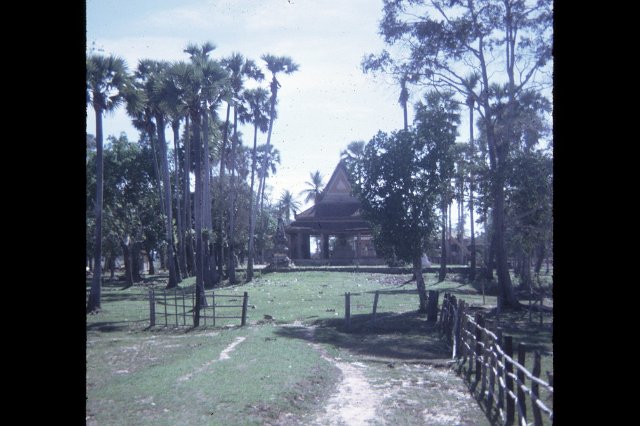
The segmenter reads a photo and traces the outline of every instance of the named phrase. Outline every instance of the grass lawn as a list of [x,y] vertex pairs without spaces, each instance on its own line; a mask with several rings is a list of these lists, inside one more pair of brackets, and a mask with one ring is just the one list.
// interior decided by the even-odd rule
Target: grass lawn
[[[378,422],[389,424],[489,424],[460,378],[445,364],[451,355],[433,326],[415,313],[418,302],[414,282],[407,282],[412,276],[337,272],[264,273],[249,284],[226,287],[218,291],[225,294],[249,293],[247,327],[239,327],[239,319],[216,323],[222,327],[202,327],[191,329],[157,326],[149,328],[148,288],[162,289],[162,277],[150,277],[145,284],[123,289],[121,281],[103,284],[102,312],[87,316],[87,398],[86,413],[88,425],[119,424],[141,425],[206,424],[217,425],[310,424],[330,401],[343,376],[336,362],[355,363],[373,389],[379,389],[384,407],[377,410]],[[551,313],[545,315],[543,328],[528,322],[528,314],[520,312],[510,318],[504,313],[498,321],[505,334],[512,334],[516,343],[522,339],[551,356]],[[482,309],[482,295],[470,285],[455,281],[435,282],[435,274],[424,274],[428,289],[451,293]],[[345,292],[351,292],[352,331],[348,334],[343,327]],[[375,291],[380,291],[377,322],[370,321]],[[495,307],[495,296],[486,295],[484,308]],[[543,359],[543,371],[553,368],[546,355]],[[182,281],[181,287],[187,288],[195,284],[193,278]]]

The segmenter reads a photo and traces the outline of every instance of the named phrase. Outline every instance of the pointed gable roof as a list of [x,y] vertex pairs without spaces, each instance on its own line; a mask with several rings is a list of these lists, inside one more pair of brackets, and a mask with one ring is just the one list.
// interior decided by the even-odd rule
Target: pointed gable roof
[[359,202],[352,194],[352,188],[348,176],[348,172],[344,164],[341,160],[336,167],[331,177],[319,197],[319,198],[315,204],[333,202],[344,202],[348,203]]
[[309,226],[312,222],[314,227],[322,227],[318,224],[328,221],[334,224],[332,227],[337,226],[340,222],[339,228],[360,227],[368,227],[367,223],[362,220],[360,216],[360,202],[352,193],[352,188],[348,176],[348,172],[343,162],[339,162],[324,189],[312,207],[296,215],[294,221],[290,226]]

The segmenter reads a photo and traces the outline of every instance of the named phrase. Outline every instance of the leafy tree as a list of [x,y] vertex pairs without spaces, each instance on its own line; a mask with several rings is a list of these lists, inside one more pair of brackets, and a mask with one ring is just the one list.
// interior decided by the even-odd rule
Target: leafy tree
[[100,55],[92,54],[87,57],[86,64],[86,102],[94,107],[96,119],[96,189],[95,218],[94,271],[90,293],[86,309],[88,313],[101,309],[101,286],[102,268],[101,264],[102,252],[103,170],[103,140],[102,117],[105,112],[111,112],[123,103],[122,93],[126,88],[128,80],[126,64],[123,59],[113,56],[104,57]]
[[[493,246],[495,252],[499,291],[499,303],[507,307],[518,307],[519,303],[514,293],[509,273],[505,243],[505,186],[508,173],[508,158],[513,146],[512,130],[515,124],[517,100],[530,89],[539,92],[547,86],[550,80],[548,72],[552,57],[552,0],[470,0],[466,2],[443,0],[385,0],[379,31],[387,44],[407,46],[411,71],[427,84],[455,91],[465,100],[471,97],[480,116],[481,128],[485,133],[489,157]],[[387,71],[395,65],[389,52],[383,51],[380,55],[367,57],[364,62]],[[477,76],[479,84],[474,88],[460,71],[465,69]],[[502,107],[496,99],[500,92],[505,93],[506,103]],[[499,132],[506,137],[499,138]]]
[[429,243],[437,228],[437,217],[434,209],[441,184],[438,174],[437,153],[433,142],[419,135],[413,128],[408,131],[399,131],[388,134],[380,132],[366,145],[362,165],[362,184],[355,187],[355,192],[360,200],[364,217],[373,223],[376,248],[377,252],[389,258],[395,256],[408,262],[412,262],[419,296],[419,311],[426,314],[427,300],[424,280],[422,274],[422,253],[429,248]]
[[324,178],[317,169],[315,172],[310,173],[310,180],[305,182],[307,188],[300,192],[300,195],[306,195],[305,200],[305,204],[312,200],[316,203],[318,199],[322,192],[325,185],[323,181]]
[[414,124],[419,137],[430,144],[431,153],[436,159],[436,168],[435,172],[438,179],[439,189],[439,204],[441,208],[441,217],[442,221],[441,232],[441,260],[439,276],[440,281],[445,280],[447,254],[446,227],[447,209],[452,197],[451,180],[454,176],[456,156],[454,147],[457,133],[457,125],[460,121],[457,104],[452,97],[452,93],[439,93],[434,91],[427,94],[424,99],[424,103],[420,102],[415,106],[416,115]]

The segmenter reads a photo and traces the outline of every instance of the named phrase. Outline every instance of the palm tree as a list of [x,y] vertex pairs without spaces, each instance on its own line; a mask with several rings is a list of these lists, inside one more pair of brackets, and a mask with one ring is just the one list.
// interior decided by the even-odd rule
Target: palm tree
[[203,240],[203,230],[206,216],[203,209],[206,205],[210,209],[210,203],[207,205],[207,196],[205,191],[208,187],[207,183],[209,174],[204,160],[208,155],[209,151],[207,138],[202,137],[201,130],[206,123],[203,123],[204,113],[209,93],[208,86],[211,82],[209,77],[218,71],[209,59],[208,54],[216,47],[212,44],[207,42],[200,46],[190,44],[184,51],[190,55],[191,63],[189,69],[189,83],[185,88],[184,98],[187,105],[193,129],[194,156],[195,166],[195,186],[194,209],[196,252],[196,301],[194,321],[195,326],[199,326],[200,309],[208,304],[204,295],[205,275],[207,270],[208,260],[206,253],[206,246]]
[[300,208],[300,203],[295,199],[293,194],[288,190],[284,190],[279,200],[279,208],[280,214],[284,214],[284,219],[286,224],[290,224],[291,211],[295,215]]
[[102,236],[103,184],[103,140],[102,117],[103,113],[113,111],[123,103],[123,93],[127,88],[128,80],[126,63],[123,59],[112,55],[107,57],[91,54],[86,61],[86,102],[94,107],[96,119],[96,192],[95,215],[94,273],[86,312],[93,312],[101,309],[101,281],[102,269],[101,265],[102,249]]
[[362,182],[361,161],[364,156],[365,142],[361,140],[359,141],[351,141],[345,150],[340,153],[341,158],[352,177],[359,186]]
[[[172,202],[168,161],[168,151],[165,134],[166,122],[170,104],[178,101],[173,100],[177,95],[177,89],[167,74],[168,62],[145,59],[140,61],[134,74],[137,90],[127,93],[127,107],[129,114],[133,116],[139,127],[148,134],[155,159],[154,167],[160,183],[162,210],[165,217],[165,240],[167,251],[169,277],[167,288],[175,288],[180,280],[179,275],[176,270],[177,264],[174,254]],[[157,149],[154,143],[154,127],[156,135]],[[156,121],[154,125],[151,120]]]
[[[299,69],[299,65],[293,62],[292,58],[285,56],[280,56],[280,57],[269,54],[265,54],[260,57],[266,62],[268,70],[272,73],[272,80],[270,86],[271,93],[269,119],[269,126],[266,145],[267,147],[271,146],[271,137],[274,123],[276,116],[276,108],[278,90],[281,86],[276,76],[279,73],[291,74]],[[263,195],[266,176],[265,173],[260,181],[258,193]],[[262,165],[262,170],[267,170],[266,157],[264,157]]]
[[249,233],[248,256],[246,279],[247,283],[251,281],[253,277],[254,239],[256,216],[257,204],[254,204],[254,181],[256,169],[257,155],[257,133],[259,129],[263,133],[268,130],[269,117],[265,114],[269,107],[268,100],[268,90],[261,88],[246,90],[243,97],[248,107],[243,107],[240,112],[240,120],[246,123],[251,122],[254,126],[254,133],[252,155],[250,187],[250,220]]
[[301,191],[300,195],[305,195],[306,193],[305,204],[312,200],[316,203],[322,191],[324,186],[323,177],[318,170],[317,172],[310,173],[311,180],[304,183],[307,185],[307,189]]
[[[231,57],[221,60],[222,64],[230,73],[230,81],[227,102],[227,112],[220,158],[220,191],[222,191],[224,186],[225,165],[226,139],[228,130],[230,110],[232,104],[234,104],[234,137],[231,152],[231,179],[230,183],[231,191],[231,197],[229,209],[229,222],[228,239],[229,243],[228,266],[229,282],[235,283],[234,249],[235,231],[235,168],[235,157],[237,141],[237,126],[239,101],[242,97],[245,76],[251,78],[257,81],[263,81],[264,75],[253,60],[245,59],[240,53],[232,53]],[[218,236],[220,249],[222,245],[223,213],[221,210],[219,220],[219,229]]]
[[259,194],[260,208],[260,214],[262,217],[263,210],[265,186],[264,183],[269,176],[275,174],[277,170],[277,165],[281,164],[281,159],[279,150],[271,145],[264,144],[259,146],[256,153],[258,163],[261,165],[257,167],[257,174],[263,180],[263,185]]

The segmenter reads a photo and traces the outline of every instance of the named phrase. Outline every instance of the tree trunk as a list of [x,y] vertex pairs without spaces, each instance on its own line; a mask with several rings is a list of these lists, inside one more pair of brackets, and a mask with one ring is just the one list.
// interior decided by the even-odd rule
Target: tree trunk
[[214,254],[210,242],[212,239],[212,203],[210,189],[210,160],[209,137],[209,131],[208,112],[203,109],[202,116],[203,147],[202,150],[202,168],[201,173],[203,185],[202,186],[202,229],[207,233],[206,240],[206,245],[203,241],[204,257],[203,271],[204,277],[204,286],[209,289],[213,287],[215,283],[217,274]]
[[191,193],[190,184],[191,144],[190,122],[188,113],[185,117],[185,136],[184,144],[185,152],[183,170],[184,168],[183,177],[183,214],[184,223],[185,255],[187,266],[188,276],[195,276],[195,263],[193,241],[191,237],[192,223],[193,218]]
[[98,311],[101,307],[101,287],[102,269],[101,265],[102,249],[102,224],[103,220],[102,216],[103,204],[103,144],[102,114],[102,110],[98,108],[95,109],[96,121],[96,192],[95,215],[95,230],[94,253],[95,264],[89,297],[86,309],[87,313]]
[[246,277],[246,282],[252,281],[253,277],[254,252],[255,248],[254,246],[255,240],[254,236],[256,219],[257,203],[254,203],[254,185],[256,166],[257,135],[258,128],[258,124],[254,122],[254,138],[252,154],[251,179],[250,186],[250,215],[249,238]]
[[421,254],[417,254],[419,255],[414,256],[413,263],[413,271],[416,278],[416,284],[419,297],[419,313],[427,314],[427,296],[425,284],[422,273],[422,263]]
[[142,268],[140,252],[141,252],[141,246],[140,242],[135,242],[135,241],[131,243],[132,272],[133,283],[144,281],[141,275],[140,276],[140,271]]
[[546,248],[544,243],[541,243],[537,246],[536,251],[536,252],[535,274],[538,275],[540,274],[541,267],[546,254]]
[[[476,271],[476,252],[474,222],[474,196],[475,184],[474,168],[471,168],[469,175],[469,202],[470,220],[471,242],[471,261],[469,275],[469,279],[472,283],[475,281]],[[470,117],[469,121],[470,141],[470,160],[471,164],[475,164],[474,130],[473,116],[474,102],[473,97],[469,96],[467,103],[469,107],[469,111]]]
[[114,251],[111,251],[108,258],[108,262],[110,273],[110,280],[114,280],[115,276],[115,256],[113,252]]
[[159,251],[159,258],[160,264],[159,266],[160,270],[167,270],[166,263],[166,248],[162,244],[160,248]]
[[[226,147],[229,130],[230,115],[231,103],[228,101],[226,111],[226,117],[223,132],[222,144],[220,157],[219,176],[219,193],[221,198],[224,191],[224,183],[226,171],[225,163],[226,155]],[[220,259],[218,263],[219,271],[219,276],[223,277],[223,246],[225,225],[224,222],[224,210],[221,205],[220,211],[218,216],[217,231],[217,239],[218,255]],[[230,190],[231,195],[233,190],[231,188]],[[234,167],[232,163],[232,169]]]
[[234,260],[235,223],[235,200],[236,202],[235,178],[237,139],[237,124],[238,116],[237,106],[234,109],[234,135],[232,140],[231,157],[231,169],[230,188],[229,192],[230,196],[229,219],[229,226],[228,239],[229,243],[228,258],[228,266],[229,284],[235,284],[236,282]]
[[523,256],[520,283],[520,285],[525,291],[530,292],[532,282],[531,275],[531,267],[530,263],[531,259],[530,255],[525,253]]
[[505,243],[504,226],[504,187],[501,179],[497,179],[494,183],[494,201],[493,220],[496,262],[496,270],[498,278],[499,296],[502,300],[503,306],[507,307],[516,308],[520,306],[514,292],[509,272]]
[[132,263],[131,254],[131,250],[129,237],[125,238],[127,239],[121,240],[120,244],[123,252],[123,256],[125,269],[125,284],[127,288],[133,285]]
[[202,238],[203,224],[202,215],[203,189],[202,156],[203,152],[200,136],[200,113],[195,110],[192,118],[194,130],[193,133],[194,138],[195,172],[195,198],[194,202],[195,234],[195,239],[196,289],[196,301],[194,323],[197,326],[199,322],[200,309],[207,304],[204,292],[204,260],[205,258]]
[[149,264],[149,275],[155,275],[154,257],[152,251],[153,250],[148,250],[146,251]]
[[185,231],[183,221],[183,217],[180,199],[180,170],[178,158],[179,138],[179,132],[180,120],[173,120],[172,127],[174,138],[174,166],[175,172],[174,191],[176,206],[178,245],[177,254],[180,273],[177,275],[177,279],[186,278],[188,277],[186,264],[186,252],[184,240]]
[[163,114],[156,114],[156,125],[162,165],[163,194],[165,215],[165,238],[167,245],[167,251],[169,274],[169,279],[166,288],[175,288],[178,282],[174,262],[173,227],[173,223],[171,201],[171,194],[170,177],[168,165],[168,153],[165,135],[165,126]]
[[442,207],[441,211],[442,215],[442,220],[441,243],[441,254],[440,259],[439,282],[445,281],[446,275],[446,262],[447,258],[446,239],[446,233],[447,213],[446,202],[444,199],[442,202]]

